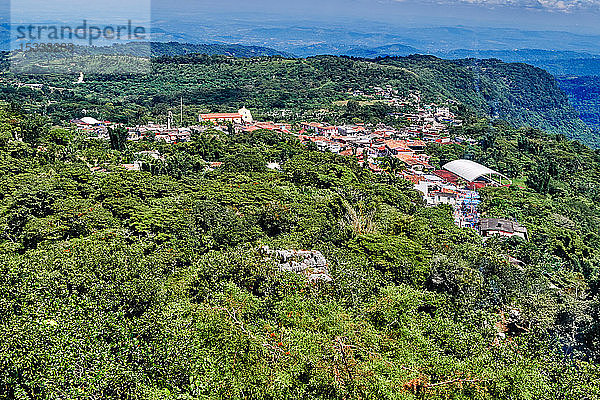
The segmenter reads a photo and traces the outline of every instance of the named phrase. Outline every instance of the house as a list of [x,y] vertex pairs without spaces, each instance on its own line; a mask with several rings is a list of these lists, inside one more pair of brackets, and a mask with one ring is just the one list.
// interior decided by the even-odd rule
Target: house
[[407,147],[408,147],[412,150],[417,151],[421,151],[425,149],[427,145],[424,141],[420,140],[408,140],[407,143]]
[[344,135],[342,136],[361,134],[365,132],[365,128],[362,126],[352,125],[354,126],[343,126],[337,127],[338,133],[340,135]]
[[427,201],[428,205],[433,205],[448,204],[452,206],[456,206],[458,197],[457,193],[454,193],[439,191],[435,192],[430,192],[428,198],[427,196]]
[[275,131],[283,133],[291,133],[292,128],[290,124],[279,123],[269,122],[256,122],[251,125],[247,126],[241,128],[241,132],[249,133],[258,130],[266,130]]
[[238,114],[240,114],[244,123],[251,123],[253,122],[253,118],[251,112],[247,108],[243,107],[242,108],[238,110]]
[[478,230],[483,237],[499,236],[506,237],[510,237],[517,236],[527,240],[528,236],[527,228],[520,225],[517,222],[506,219],[490,218],[484,218],[479,221]]
[[397,158],[403,162],[406,166],[414,170],[418,170],[421,171],[434,169],[429,163],[429,156],[424,155],[420,154],[418,155],[411,153],[397,153],[399,154],[392,156]]
[[338,133],[338,127],[334,126],[326,125],[321,123],[309,122],[311,123],[301,122],[301,127],[304,131],[309,132],[313,132],[318,135],[326,135],[330,136]]
[[407,142],[403,140],[387,140],[383,142],[389,151],[388,154],[391,155],[396,155],[400,153],[401,152],[407,152],[412,153],[412,150],[408,148]]

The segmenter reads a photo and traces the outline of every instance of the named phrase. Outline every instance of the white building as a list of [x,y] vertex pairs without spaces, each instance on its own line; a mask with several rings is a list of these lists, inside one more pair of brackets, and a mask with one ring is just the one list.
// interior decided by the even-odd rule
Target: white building
[[243,122],[247,123],[251,123],[253,122],[253,118],[251,112],[247,108],[243,107],[242,108],[238,110],[238,112],[241,116]]

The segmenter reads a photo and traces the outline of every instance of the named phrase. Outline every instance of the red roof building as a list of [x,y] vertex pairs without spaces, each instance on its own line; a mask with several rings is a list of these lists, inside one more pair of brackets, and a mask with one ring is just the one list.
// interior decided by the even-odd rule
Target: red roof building
[[238,113],[213,113],[211,114],[201,114],[200,117],[202,121],[221,122],[227,122],[242,123],[242,115]]

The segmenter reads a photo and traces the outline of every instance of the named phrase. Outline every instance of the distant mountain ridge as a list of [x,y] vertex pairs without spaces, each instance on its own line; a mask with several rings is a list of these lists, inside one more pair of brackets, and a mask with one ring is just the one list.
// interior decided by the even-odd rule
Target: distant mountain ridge
[[162,43],[164,42],[151,42],[152,57],[192,54],[221,55],[228,55],[234,57],[239,57],[246,58],[250,57],[271,56],[293,57],[292,54],[276,50],[271,48],[258,46],[251,46],[236,44],[195,44],[172,42]]
[[165,21],[154,25],[154,29],[160,32],[161,41],[175,40],[196,43],[206,43],[231,42],[247,45],[258,44],[301,56],[310,56],[322,54],[342,55],[336,49],[348,50],[355,49],[377,49],[390,45],[399,45],[411,47],[425,54],[434,54],[462,49],[483,50],[544,49],[552,49],[593,54],[600,54],[600,35],[582,34],[560,31],[540,31],[509,28],[466,26],[432,26],[423,21],[423,26],[409,26],[399,23],[385,23],[378,21],[357,20],[353,21],[330,21],[326,24],[316,21],[291,19],[287,20],[272,20],[262,23],[257,23],[247,16],[234,14],[233,18],[225,19],[221,18],[207,19],[202,24],[194,23],[183,23],[179,20]]
[[330,45],[324,43],[311,45],[294,49],[294,54],[305,57],[319,55],[326,55],[347,56],[371,59],[388,56],[408,56],[414,54],[424,54],[425,52],[414,47],[402,44],[393,44],[371,48],[364,46]]
[[[266,47],[241,45],[237,44],[196,44],[176,42],[133,42],[122,44],[114,44],[110,46],[74,46],[74,53],[77,55],[124,55],[138,57],[155,57],[174,56],[191,54],[222,55],[244,58],[271,56],[294,57],[291,54]],[[63,53],[58,52],[52,56],[63,57],[70,57],[73,53],[69,52]]]
[[329,55],[346,56],[370,59],[389,57],[402,57],[417,54],[429,54],[446,59],[462,59],[466,58],[487,59],[496,59],[512,63],[526,63],[546,70],[556,76],[572,75],[581,76],[600,76],[600,54],[567,50],[523,49],[497,50],[462,49],[433,51],[418,48],[404,44],[393,44],[375,47],[336,45],[322,43],[294,49],[295,54],[304,57],[319,55]]
[[518,62],[530,64],[546,70],[555,76],[572,75],[583,76],[600,75],[600,55],[585,52],[533,49],[493,50],[477,50],[460,49],[444,52],[437,52],[436,55],[445,58],[451,59],[474,58],[484,59],[491,58],[499,59],[505,62]]
[[577,59],[583,58],[590,59],[600,59],[600,55],[593,54],[588,52],[582,52],[566,50],[551,50],[541,49],[519,48],[521,49],[503,50],[483,50],[459,49],[448,51],[441,51],[436,53],[447,58],[497,58],[507,62],[523,62]]

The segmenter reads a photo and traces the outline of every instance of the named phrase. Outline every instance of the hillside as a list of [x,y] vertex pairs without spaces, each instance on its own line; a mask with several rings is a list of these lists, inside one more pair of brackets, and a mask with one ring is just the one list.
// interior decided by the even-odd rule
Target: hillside
[[568,98],[558,85],[554,77],[544,70],[526,64],[508,63],[493,59],[486,60],[468,59],[448,61],[430,56],[411,56],[404,58],[381,59],[378,63],[406,69],[413,72],[428,90],[452,98],[477,110],[480,115],[488,115],[505,120],[516,126],[529,126],[541,128],[553,133],[561,133],[572,139],[576,139],[595,146],[600,145],[600,137],[596,136],[580,119],[577,113],[571,105]]
[[413,47],[400,44],[395,44],[375,47],[371,47],[352,45],[339,45],[317,44],[294,49],[294,54],[304,57],[308,57],[318,55],[331,55],[346,56],[366,58],[374,58],[386,56],[405,56],[423,53],[421,50]]
[[[527,187],[490,188],[483,192],[483,211],[518,218],[531,230],[531,241],[516,238],[484,240],[472,230],[456,227],[450,206],[426,207],[410,182],[391,174],[373,174],[353,158],[317,151],[290,136],[267,131],[235,136],[211,129],[175,146],[145,140],[116,151],[107,141],[89,140],[48,124],[47,119],[0,108],[0,398],[215,399],[338,399],[469,400],[594,399],[600,397],[599,262],[598,155],[580,144],[532,130],[515,130],[504,124],[480,121],[459,131],[485,145],[452,145],[429,149],[435,160],[469,155],[527,183]],[[269,249],[292,255],[296,249],[307,249],[325,264],[328,280],[286,271],[289,264]],[[142,150],[160,151],[165,160],[144,160],[143,171],[127,171],[121,166]],[[281,171],[268,170],[265,163],[280,162]],[[215,171],[207,168],[209,162],[223,163]]]
[[565,76],[557,78],[560,86],[567,94],[575,108],[579,111],[582,119],[597,131],[600,131],[600,113],[599,109],[600,99],[600,76]]
[[[68,102],[60,101],[53,109],[56,115],[72,118],[81,109],[99,109],[101,114],[106,111],[104,118],[122,118],[113,111],[108,112],[107,105],[122,106],[121,112],[140,106],[150,112],[171,107],[183,97],[186,104],[216,111],[246,106],[262,112],[281,110],[300,115],[306,111],[332,107],[334,102],[349,100],[348,91],[368,89],[375,86],[390,85],[405,94],[420,91],[425,100],[445,101],[449,99],[456,100],[482,116],[489,115],[505,119],[516,126],[532,125],[598,146],[598,140],[579,118],[552,76],[540,69],[524,64],[509,64],[496,60],[444,60],[430,56],[415,56],[370,60],[323,56],[305,59],[263,58],[242,59],[223,56],[194,55],[157,58],[153,63],[151,74],[139,76],[109,75],[95,75],[97,67],[102,60],[92,56],[82,58],[86,84],[74,87],[72,83],[79,70],[73,67],[73,75],[17,77],[21,81],[44,83],[56,87],[64,87],[73,89],[64,95],[54,93],[49,95],[54,101],[68,96]],[[18,100],[21,93],[5,86],[3,98]],[[188,51],[196,48],[170,45],[158,52]],[[41,101],[49,94],[27,93],[31,102]],[[110,63],[117,73],[119,60]]]
[[[216,55],[221,55],[242,58],[277,56],[292,57],[291,54],[265,47],[255,46],[248,46],[233,44],[196,44],[173,42],[130,42],[123,44],[114,44],[110,46],[74,46],[67,52],[39,52],[42,54],[35,54],[35,52],[24,53],[17,51],[13,52],[14,58],[24,58],[43,63],[45,61],[49,59],[54,59],[71,58],[79,56],[120,56],[143,57],[154,57],[175,56],[193,54]],[[3,52],[2,57],[10,57],[10,52]]]
[[[85,69],[83,83],[73,83],[80,73],[61,75],[1,75],[0,110],[0,398],[213,399],[332,399],[471,400],[594,399],[600,397],[600,154],[578,142],[519,125],[539,124],[556,133],[578,122],[552,76],[534,67],[491,60],[447,60],[425,56],[368,60],[327,56],[302,59],[275,57],[240,58],[196,54],[154,58],[151,74],[93,74]],[[184,101],[184,125],[196,125],[198,111],[227,111],[242,106],[293,123],[308,117],[376,123],[393,120],[392,107],[356,91],[373,92],[373,87],[390,85],[402,96],[419,92],[424,102],[454,100],[451,106],[465,122],[448,132],[455,140],[446,144],[430,142],[422,154],[437,168],[451,160],[470,158],[509,176],[516,185],[481,188],[480,216],[512,218],[528,229],[528,238],[483,238],[474,230],[457,227],[452,205],[429,207],[389,156],[371,158],[389,173],[375,173],[355,156],[318,151],[315,143],[302,144],[295,135],[261,129],[240,134],[207,126],[191,130],[189,137],[169,144],[151,135],[132,141],[126,128],[111,126],[104,141],[69,128],[68,120],[83,115],[134,124],[163,116]],[[136,57],[80,55],[82,61],[123,63]]]
[[473,58],[483,59],[492,58],[500,59],[505,62],[513,62],[526,63],[543,69],[556,76],[567,75],[575,75],[579,76],[596,75],[600,74],[600,55],[573,51],[558,51],[535,49],[499,50],[473,50],[459,49],[445,52],[435,52],[439,57],[452,59]]

